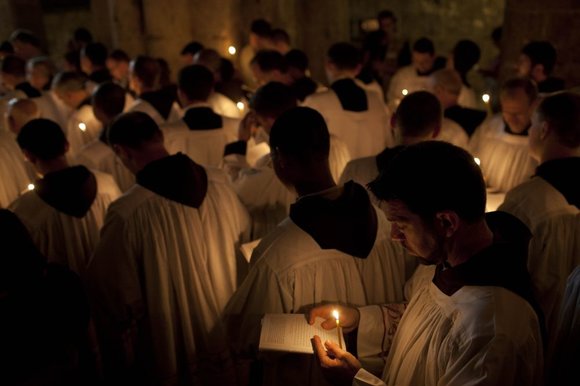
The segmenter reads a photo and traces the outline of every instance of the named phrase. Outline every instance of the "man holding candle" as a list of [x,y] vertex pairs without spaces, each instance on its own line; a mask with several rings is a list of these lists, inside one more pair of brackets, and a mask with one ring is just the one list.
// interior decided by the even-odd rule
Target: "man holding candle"
[[[532,296],[530,279],[526,269],[526,247],[530,234],[526,227],[511,215],[497,213],[485,215],[485,186],[480,170],[469,153],[446,143],[429,141],[410,146],[397,155],[380,177],[371,184],[371,190],[386,203],[387,216],[392,224],[391,236],[426,265],[417,270],[408,287],[410,299],[406,309],[392,305],[363,307],[358,309],[340,307],[341,324],[347,333],[357,329],[357,350],[359,357],[386,355],[386,362],[380,379],[361,368],[360,362],[333,342],[322,343],[317,336],[313,340],[316,356],[336,384],[372,385],[536,385],[542,382],[543,353],[541,331],[542,316]],[[331,313],[337,306],[319,306],[310,313],[310,322],[317,316],[327,318],[324,327],[331,329],[336,323]]]

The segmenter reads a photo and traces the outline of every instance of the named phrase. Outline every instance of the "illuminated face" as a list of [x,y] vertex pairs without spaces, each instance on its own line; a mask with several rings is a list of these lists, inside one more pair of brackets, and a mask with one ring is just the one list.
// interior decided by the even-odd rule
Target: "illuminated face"
[[420,73],[428,73],[432,68],[435,60],[435,56],[428,53],[422,53],[414,51],[412,53],[412,63],[416,70]]
[[436,264],[444,260],[445,256],[442,247],[442,241],[439,240],[432,226],[431,226],[418,215],[409,210],[406,204],[400,200],[390,200],[385,202],[384,207],[387,218],[391,223],[391,238],[395,241],[400,242],[402,245],[410,254],[419,258],[423,264]]
[[530,76],[532,67],[532,64],[530,59],[527,55],[521,54],[520,53],[516,66],[516,70],[518,75],[522,77],[526,77]]
[[530,156],[539,162],[541,162],[541,153],[542,145],[541,132],[543,127],[547,124],[537,112],[532,115],[531,126],[529,132],[528,140],[529,150]]
[[129,70],[129,66],[127,62],[120,60],[109,59],[106,60],[106,66],[110,73],[112,77],[116,80],[121,80],[125,79],[128,75]]
[[39,66],[32,67],[27,67],[27,73],[26,77],[28,82],[35,88],[41,91],[49,81],[50,79],[46,77],[46,73],[39,68]]
[[500,96],[500,100],[503,118],[514,133],[523,133],[530,124],[533,107],[523,89],[519,89],[509,95],[502,93]]

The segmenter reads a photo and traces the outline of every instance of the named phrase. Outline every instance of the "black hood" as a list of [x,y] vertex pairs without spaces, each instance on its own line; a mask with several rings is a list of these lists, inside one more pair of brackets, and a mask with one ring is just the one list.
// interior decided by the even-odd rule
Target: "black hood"
[[378,226],[377,216],[374,208],[365,189],[360,185],[350,181],[345,184],[341,196],[335,200],[331,200],[318,196],[312,196],[301,198],[290,207],[290,217],[294,223],[313,238],[322,249],[336,249],[349,255],[364,259],[368,256],[373,248],[376,238]]
[[37,181],[37,185],[35,191],[43,201],[57,210],[71,216],[79,218],[84,217],[92,205],[97,195],[97,182],[95,176],[85,166],[74,166],[59,171],[46,174],[43,178]]
[[194,107],[187,110],[183,118],[184,121],[190,130],[203,130],[218,129],[223,127],[223,121],[221,116],[217,114],[209,107]]
[[151,104],[155,109],[163,118],[163,119],[167,120],[170,114],[172,106],[176,99],[175,93],[173,89],[169,87],[167,87],[156,91],[146,92],[140,95],[139,98]]
[[466,132],[470,136],[474,133],[475,129],[484,121],[487,115],[485,111],[462,107],[457,105],[445,109],[444,114],[445,117],[452,120],[460,125]]
[[571,158],[557,159],[544,162],[536,168],[536,175],[544,179],[562,194],[566,199],[568,203],[577,207],[580,208],[580,186],[578,183],[580,176],[580,157],[569,157]]
[[207,193],[208,183],[207,173],[204,168],[197,164],[189,158],[181,153],[170,156],[151,162],[136,174],[136,182],[140,185],[168,199],[190,207],[197,208],[202,204]]
[[335,93],[340,101],[343,110],[357,112],[368,111],[368,102],[365,90],[357,85],[353,79],[347,78],[338,80],[332,83],[330,87]]

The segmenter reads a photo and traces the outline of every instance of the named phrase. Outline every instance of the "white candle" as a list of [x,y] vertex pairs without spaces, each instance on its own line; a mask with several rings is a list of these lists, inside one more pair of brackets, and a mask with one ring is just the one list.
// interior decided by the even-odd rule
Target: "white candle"
[[240,101],[236,103],[236,105],[238,109],[242,112],[244,111],[245,107],[245,106],[244,102]]
[[80,122],[78,125],[79,129],[84,132],[85,130],[86,132],[86,124],[84,122]]
[[339,346],[342,350],[342,343],[340,330],[339,313],[336,309],[332,311],[333,316],[336,320],[337,331],[337,335],[339,344]]
[[406,89],[402,89],[401,93],[403,93],[401,94],[405,96],[408,95],[408,90]]
[[31,183],[30,182],[27,187],[29,191],[31,191],[35,189],[35,185]]
[[228,47],[228,51],[230,55],[235,55],[237,51],[236,47],[232,45]]

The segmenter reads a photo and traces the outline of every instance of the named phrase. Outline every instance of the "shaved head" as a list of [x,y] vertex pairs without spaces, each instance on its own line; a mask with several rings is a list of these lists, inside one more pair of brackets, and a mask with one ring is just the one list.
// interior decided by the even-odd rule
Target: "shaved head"
[[13,99],[8,103],[7,114],[9,129],[16,134],[18,134],[21,128],[27,123],[32,120],[40,117],[40,112],[35,102],[29,99]]

